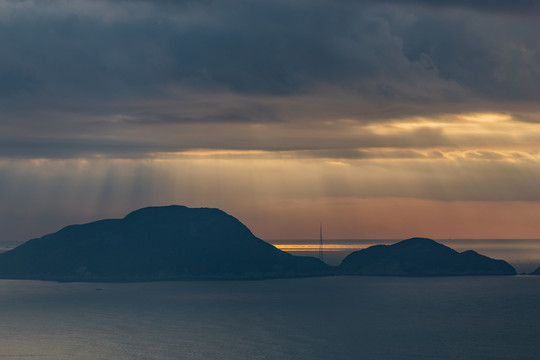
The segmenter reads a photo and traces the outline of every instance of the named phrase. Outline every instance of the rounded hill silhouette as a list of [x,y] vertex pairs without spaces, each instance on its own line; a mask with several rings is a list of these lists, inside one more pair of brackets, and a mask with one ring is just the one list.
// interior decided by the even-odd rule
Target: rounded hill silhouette
[[340,266],[341,273],[353,275],[381,275],[404,276],[440,276],[463,275],[515,275],[516,271],[512,266],[503,260],[495,260],[470,250],[461,253],[433,240],[425,238],[411,238],[392,245],[377,245],[352,253],[343,260]]
[[73,281],[135,281],[181,279],[251,279],[322,275],[331,273],[331,268],[316,258],[294,256],[278,249],[254,236],[248,228],[235,218],[218,209],[206,208],[189,208],[182,206],[147,207],[133,212],[122,219],[103,220],[81,225],[68,226],[55,233],[31,240],[10,251],[0,254],[0,277],[7,278],[39,279]]
[[413,238],[390,245],[377,245],[352,253],[344,259],[339,267],[329,266],[314,257],[294,256],[278,249],[253,235],[249,229],[235,218],[218,209],[208,208],[192,208],[174,205],[162,207],[148,207],[132,212],[122,219],[101,220],[81,225],[68,226],[55,233],[31,240],[10,251],[0,254],[0,278],[53,280],[60,281],[141,281],[207,279],[255,279],[336,275],[442,276],[461,275],[515,275],[515,269],[503,260],[495,260],[470,250],[461,253],[427,238]]

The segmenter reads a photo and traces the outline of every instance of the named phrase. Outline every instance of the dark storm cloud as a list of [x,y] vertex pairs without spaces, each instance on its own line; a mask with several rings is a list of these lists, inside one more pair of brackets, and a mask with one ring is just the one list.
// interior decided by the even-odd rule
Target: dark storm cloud
[[[274,152],[289,152],[289,156],[300,157],[342,158],[346,159],[393,158],[402,158],[425,157],[417,152],[404,150],[410,147],[422,149],[444,146],[453,147],[453,142],[438,129],[421,128],[396,134],[375,134],[368,130],[339,136],[335,136],[326,132],[322,129],[317,129],[311,133],[300,134],[292,129],[277,129],[267,128],[268,135],[249,136],[251,131],[244,129],[244,123],[238,123],[233,126],[208,124],[204,127],[199,126],[183,133],[174,133],[167,137],[159,135],[159,131],[145,123],[140,132],[118,137],[86,136],[75,133],[62,137],[52,134],[31,137],[22,135],[15,137],[0,136],[0,157],[21,158],[45,158],[56,159],[85,157],[90,158],[112,157],[117,158],[147,158],[172,153],[201,149],[215,150],[226,149],[242,151],[252,150]],[[395,152],[360,151],[356,149],[365,148],[398,148]]]
[[[13,142],[13,149],[23,149],[30,154],[37,146],[27,143],[27,138],[53,147],[57,138],[58,148],[85,155],[93,149],[113,149],[111,141],[138,155],[130,144],[139,140],[131,134],[146,125],[162,125],[162,133],[152,131],[151,148],[191,149],[196,141],[184,139],[190,135],[183,132],[175,143],[170,140],[171,126],[182,124],[260,124],[265,123],[302,124],[296,134],[277,134],[259,147],[295,149],[297,144],[283,144],[282,139],[318,139],[305,124],[345,118],[365,122],[410,116],[462,111],[483,111],[487,108],[516,108],[517,100],[533,115],[540,92],[540,45],[537,40],[540,24],[535,19],[512,16],[516,13],[534,12],[537,7],[534,2],[466,1],[264,1],[103,1],[4,1],[0,6],[0,125],[3,136]],[[205,127],[206,134],[200,142],[200,147],[217,144],[225,148],[239,148],[238,139]],[[254,144],[259,136],[254,136],[252,141],[240,141],[241,145]],[[81,131],[88,135],[83,142],[77,140]],[[329,141],[337,144],[340,135]],[[255,128],[245,133],[256,134]]]
[[393,150],[389,151],[371,150],[336,149],[334,150],[320,150],[300,152],[299,157],[304,155],[308,158],[319,158],[343,160],[356,160],[375,159],[379,160],[388,159],[438,159],[443,158],[444,155],[438,151],[431,151],[427,153],[423,153],[415,150]]
[[530,113],[516,112],[512,114],[516,120],[517,120],[529,123],[540,123],[540,114],[536,113]]
[[[347,74],[353,67],[358,75],[370,75],[378,65],[373,51],[356,53],[351,59],[347,43],[343,47],[333,42],[358,18],[343,10],[316,7],[312,9],[297,5],[262,1],[255,4],[244,0],[230,3],[214,2],[209,5],[179,10],[172,14],[165,13],[161,7],[150,7],[150,14],[140,14],[132,19],[114,19],[104,22],[98,18],[81,14],[52,15],[24,14],[17,12],[5,24],[0,40],[7,45],[3,52],[4,77],[9,77],[2,88],[2,94],[16,94],[25,90],[30,93],[53,90],[60,95],[78,93],[95,97],[120,96],[132,91],[144,94],[154,92],[158,86],[181,85],[197,89],[230,90],[241,93],[288,94],[308,89],[313,82],[342,82],[348,78]],[[358,30],[365,41],[375,40],[380,27],[372,21],[360,21]],[[329,17],[324,10],[332,10]]]
[[[520,12],[525,12],[529,13],[532,11],[540,10],[540,4],[535,0],[516,0],[512,1],[504,0],[339,0],[334,3],[341,4],[347,2],[360,4],[373,3],[381,3],[410,4],[421,4],[433,7],[458,7],[469,8],[487,11]],[[194,0],[162,0],[159,5],[176,6],[185,6],[191,4],[198,3]],[[116,0],[116,2],[125,3],[148,2],[154,2],[150,0]],[[210,4],[214,0],[207,0],[203,3]]]
[[[540,26],[533,24],[510,29],[507,38],[486,41],[501,24],[468,16],[458,18],[428,11],[343,2],[336,6],[333,2],[319,1],[312,2],[238,1],[232,2],[210,2],[194,5],[159,5],[133,6],[142,2],[122,2],[127,14],[115,13],[104,20],[98,17],[100,9],[105,15],[111,6],[118,12],[117,2],[103,2],[90,13],[84,7],[62,10],[60,1],[47,1],[48,12],[30,11],[26,8],[12,10],[9,17],[3,19],[0,40],[3,44],[0,77],[3,81],[0,90],[4,97],[16,96],[21,93],[38,94],[51,91],[61,96],[90,96],[94,98],[140,95],[156,95],[156,91],[173,85],[208,90],[231,90],[238,93],[283,95],[308,91],[317,84],[322,83],[345,87],[374,98],[415,100],[415,95],[399,89],[398,84],[426,85],[430,83],[454,81],[483,95],[511,96],[517,88],[510,81],[516,70],[512,67],[525,64],[524,54],[514,54],[512,59],[502,58],[510,46],[518,46],[525,50],[539,51],[532,35],[525,36],[534,43],[524,43],[523,35]],[[500,85],[498,92],[487,91],[494,85]],[[501,25],[514,25],[510,19]]]
[[[154,144],[145,144],[140,142],[120,141],[109,141],[97,138],[97,139],[44,138],[40,137],[34,139],[30,138],[5,139],[0,137],[0,157],[23,158],[38,158],[61,159],[75,157],[90,157],[101,156],[109,154],[115,157],[126,158],[135,158],[147,156],[147,153],[158,150],[162,151],[175,150],[162,145],[158,146]],[[72,149],[76,149],[75,153]]]
[[236,107],[230,105],[217,109],[212,108],[206,109],[199,109],[199,111],[190,113],[180,113],[148,112],[136,112],[131,115],[122,117],[121,120],[127,124],[146,124],[150,125],[163,124],[185,124],[196,123],[200,124],[225,122],[230,123],[251,123],[280,121],[276,112],[275,107],[261,104],[248,104]]
[[448,7],[459,7],[475,9],[485,11],[528,14],[537,13],[540,11],[540,4],[535,0],[516,0],[512,1],[502,0],[401,0],[392,2],[397,3],[402,3],[422,4],[433,7],[441,6]]

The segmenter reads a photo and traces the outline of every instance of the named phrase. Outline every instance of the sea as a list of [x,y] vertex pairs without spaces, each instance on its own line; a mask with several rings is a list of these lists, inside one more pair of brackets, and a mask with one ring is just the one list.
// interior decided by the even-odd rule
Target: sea
[[[514,276],[416,278],[343,276],[252,281],[188,281],[133,283],[66,283],[39,281],[0,280],[0,359],[108,359],[194,359],[293,359],[297,360],[338,359],[378,359],[382,360],[419,359],[540,359],[540,276]],[[351,249],[327,251],[323,254],[333,261],[348,254]],[[528,271],[528,255],[520,268]]]

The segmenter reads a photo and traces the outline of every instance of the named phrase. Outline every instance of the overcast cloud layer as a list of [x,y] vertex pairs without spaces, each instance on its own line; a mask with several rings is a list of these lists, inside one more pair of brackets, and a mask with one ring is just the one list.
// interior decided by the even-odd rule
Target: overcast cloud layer
[[[513,236],[515,226],[523,237],[537,237],[540,227],[530,225],[540,193],[540,8],[538,1],[466,0],[277,0],[185,1],[115,0],[12,0],[0,2],[0,226],[6,239],[25,240],[69,223],[121,216],[140,206],[174,204],[220,207],[251,223],[261,235],[288,237],[277,222],[291,222],[282,228],[302,238],[314,217],[334,217],[337,236],[352,236],[360,221],[370,237],[418,235],[417,229],[430,229],[440,236],[443,223],[453,236]],[[489,233],[477,228],[473,208],[482,212],[482,222],[496,224]],[[367,207],[371,209],[363,220],[356,217]],[[436,220],[419,220],[426,211]],[[296,227],[295,218],[307,227]]]
[[[148,153],[196,148],[238,148],[241,142],[221,131],[211,134],[214,124],[254,124],[265,123],[310,124],[347,119],[362,123],[388,121],[407,116],[429,116],[447,113],[498,111],[517,114],[515,119],[536,122],[540,92],[540,56],[538,6],[532,1],[404,1],[315,1],[98,1],[62,0],[36,1],[4,1],[0,6],[0,101],[1,155],[30,157],[143,156]],[[286,149],[307,147],[295,144],[267,145],[250,141],[249,134],[242,134],[246,148]],[[195,124],[207,134],[199,145],[184,138],[198,136]],[[338,133],[325,145],[331,148],[342,141]],[[143,137],[147,126],[154,127],[150,137]],[[307,133],[304,126],[298,136]]]

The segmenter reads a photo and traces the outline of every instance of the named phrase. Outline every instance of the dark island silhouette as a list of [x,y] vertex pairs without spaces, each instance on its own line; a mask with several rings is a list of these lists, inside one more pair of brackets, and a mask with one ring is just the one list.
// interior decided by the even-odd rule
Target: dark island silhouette
[[0,254],[0,278],[66,281],[138,281],[220,279],[257,279],[341,275],[445,276],[454,275],[515,275],[515,269],[503,260],[494,260],[472,251],[459,253],[432,240],[420,238],[405,240],[390,246],[378,245],[353,253],[346,257],[339,267],[330,266],[315,257],[295,256],[280,250],[253,235],[250,230],[235,218],[218,209],[208,208],[191,208],[173,205],[162,207],[149,207],[132,212],[122,219],[101,220],[82,225],[71,225],[55,233],[31,240],[7,252]]
[[516,275],[515,269],[504,260],[495,260],[471,250],[460,253],[446,246],[426,238],[411,238],[392,245],[376,245],[350,254],[344,259],[339,267],[342,274],[351,275],[375,275],[398,276],[447,276],[480,275]]
[[5,278],[52,280],[65,281],[140,281],[186,279],[257,279],[327,275],[333,273],[332,268],[316,258],[295,256],[278,249],[254,236],[248,228],[235,218],[218,209],[206,208],[189,208],[182,206],[147,207],[133,212],[122,219],[103,220],[81,225],[68,226],[55,233],[31,240],[10,251],[0,254],[0,277]]
[[536,270],[529,274],[530,275],[540,275],[540,268],[539,266]]

